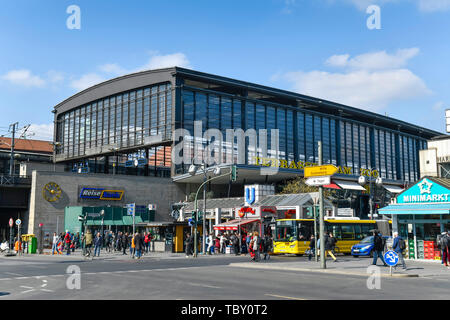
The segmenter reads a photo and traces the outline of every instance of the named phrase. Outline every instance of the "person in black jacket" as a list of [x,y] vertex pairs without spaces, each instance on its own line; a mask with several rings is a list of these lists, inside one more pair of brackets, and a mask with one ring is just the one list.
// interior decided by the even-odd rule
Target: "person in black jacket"
[[122,234],[121,241],[122,246],[123,250],[123,255],[127,255],[126,250],[128,246],[128,233],[124,233],[126,234]]
[[309,247],[309,251],[308,260],[311,261],[313,255],[315,255],[315,238],[313,234],[310,239]]
[[377,230],[374,231],[374,236],[373,240],[374,244],[373,253],[373,265],[376,265],[378,257],[381,259],[385,267],[387,265],[384,260],[383,255],[384,246],[382,237],[381,233]]
[[185,248],[186,254],[186,258],[188,258],[190,254],[191,255],[192,255],[193,245],[193,240],[189,233],[188,232],[185,242],[186,250]]
[[331,237],[329,232],[327,232],[324,237],[325,251],[325,260],[328,254],[330,254],[330,255],[334,261],[335,262],[337,262],[337,259],[332,252],[335,245],[335,238]]

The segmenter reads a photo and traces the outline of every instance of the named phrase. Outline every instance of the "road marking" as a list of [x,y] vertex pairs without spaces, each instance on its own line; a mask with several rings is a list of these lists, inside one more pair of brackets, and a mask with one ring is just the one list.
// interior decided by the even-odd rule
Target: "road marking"
[[204,284],[188,283],[187,283],[188,285],[202,287],[209,288],[220,289],[221,287],[209,285]]
[[22,276],[22,274],[13,273],[9,272],[5,272],[5,274],[7,274],[15,276]]
[[266,294],[264,295],[269,296],[281,298],[295,300],[308,300],[304,298],[302,298],[291,297],[278,295],[270,294]]

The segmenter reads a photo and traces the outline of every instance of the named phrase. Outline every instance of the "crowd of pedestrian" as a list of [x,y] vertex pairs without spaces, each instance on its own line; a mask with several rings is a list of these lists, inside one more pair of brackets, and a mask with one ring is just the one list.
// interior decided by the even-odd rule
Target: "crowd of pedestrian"
[[[257,231],[252,232],[238,234],[237,232],[222,232],[217,235],[210,233],[206,235],[205,244],[205,251],[207,255],[216,254],[224,254],[228,253],[237,255],[246,254],[244,255],[250,254],[252,261],[261,261],[261,254],[263,254],[263,260],[269,260],[270,256],[269,253],[273,252],[273,244],[272,237],[268,234],[261,237]],[[186,257],[193,255],[194,249],[194,237],[188,233],[185,239],[185,249]]]
[[[69,255],[78,249],[82,249],[82,253],[84,256],[91,257],[100,256],[101,251],[104,250],[109,253],[121,252],[123,255],[127,255],[127,249],[132,258],[141,258],[143,254],[147,254],[151,249],[151,241],[154,237],[148,232],[141,233],[137,231],[135,234],[124,232],[118,232],[108,231],[103,235],[98,231],[93,234],[91,230],[87,230],[86,234],[77,232],[76,234],[66,230],[66,233],[57,234],[56,231],[53,235],[52,244],[52,254],[64,254]],[[94,252],[92,256],[92,248],[94,248]]]

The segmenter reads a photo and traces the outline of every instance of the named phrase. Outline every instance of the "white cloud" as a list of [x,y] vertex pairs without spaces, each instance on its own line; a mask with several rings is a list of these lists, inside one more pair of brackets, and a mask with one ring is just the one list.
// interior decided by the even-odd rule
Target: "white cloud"
[[29,139],[39,140],[52,141],[53,139],[53,133],[54,127],[53,123],[49,124],[31,124],[26,134],[27,135]]
[[116,63],[108,63],[98,67],[99,72],[95,72],[83,75],[79,79],[71,81],[71,87],[79,91],[83,90],[94,85],[104,81],[112,76],[121,76],[127,74],[148,70],[173,67],[176,66],[190,68],[190,63],[186,55],[182,53],[178,53],[163,55],[157,53],[159,52],[151,52],[149,60],[143,65],[134,69],[128,69],[123,67]]
[[71,82],[70,86],[75,89],[79,91],[81,91],[94,85],[102,82],[106,80],[105,78],[104,78],[100,75],[96,73],[90,73],[84,75],[80,78]]
[[432,108],[433,110],[438,111],[442,111],[444,107],[444,102],[440,101],[436,103],[435,103]]
[[137,69],[139,71],[146,70],[150,70],[164,68],[174,67],[174,66],[190,68],[190,63],[186,55],[182,53],[173,53],[175,54],[160,55],[156,54],[151,56],[148,62],[143,66]]
[[325,99],[360,108],[378,112],[385,108],[394,101],[409,99],[426,95],[431,93],[422,79],[404,67],[409,59],[416,55],[419,51],[417,48],[398,50],[395,54],[389,55],[385,51],[363,54],[351,59],[349,54],[341,55],[334,55],[326,60],[326,65],[345,68],[344,72],[331,72],[315,70],[307,72],[301,71],[287,72],[281,78],[287,80],[295,91],[303,94]]
[[151,70],[163,68],[167,68],[176,66],[181,67],[191,68],[190,63],[186,55],[182,53],[177,53],[164,55],[158,54],[158,52],[153,51],[148,61],[143,65],[133,69],[127,69],[123,67],[116,63],[111,63],[105,64],[99,67],[102,72],[118,76],[147,70]]
[[30,70],[25,69],[22,69],[18,70],[13,70],[0,77],[3,79],[15,85],[18,85],[28,87],[42,87],[47,83],[40,77],[32,74]]
[[326,64],[335,67],[348,67],[353,69],[376,70],[399,68],[404,67],[410,59],[416,56],[421,51],[417,48],[410,48],[408,49],[399,49],[396,53],[391,55],[384,51],[375,52],[359,55],[351,59],[349,54],[341,55],[334,55],[326,60]]

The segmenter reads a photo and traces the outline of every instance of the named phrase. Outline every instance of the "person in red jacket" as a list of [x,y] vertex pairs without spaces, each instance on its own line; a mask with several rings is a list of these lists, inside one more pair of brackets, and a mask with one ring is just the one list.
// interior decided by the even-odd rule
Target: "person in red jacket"
[[64,238],[64,240],[67,252],[67,255],[70,255],[71,236],[68,230],[66,230],[66,234]]

